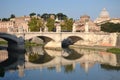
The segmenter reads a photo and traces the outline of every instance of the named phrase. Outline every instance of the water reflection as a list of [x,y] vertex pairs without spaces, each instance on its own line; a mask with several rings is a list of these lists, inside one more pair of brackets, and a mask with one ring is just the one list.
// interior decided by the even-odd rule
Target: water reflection
[[[15,70],[19,69],[18,70],[20,70],[20,68],[24,66],[25,57],[24,56],[24,49],[23,52],[21,50],[17,50],[13,51],[14,50],[10,51],[12,50],[7,50],[7,46],[5,51],[5,49],[2,50],[2,47],[0,51],[1,52],[0,55],[1,53],[0,58],[3,60],[0,62],[0,72],[1,70],[0,76],[1,74],[3,78],[5,76],[3,75],[5,71]],[[3,58],[1,58],[1,57],[2,57]]]
[[0,62],[1,62],[7,59],[8,57],[8,52],[5,50],[0,50]]
[[[79,79],[80,75],[80,74],[85,73],[90,74],[95,71],[96,71],[95,74],[99,74],[100,73],[95,70],[98,69],[98,67],[101,73],[100,75],[104,74],[106,73],[102,71],[102,69],[111,72],[109,73],[113,73],[111,71],[118,71],[120,70],[120,55],[118,55],[101,51],[94,50],[76,49],[78,48],[72,49],[64,49],[60,51],[59,51],[44,49],[40,46],[35,46],[37,47],[30,47],[26,48],[26,52],[25,55],[23,51],[23,53],[19,53],[19,51],[15,51],[15,52],[8,51],[8,58],[1,62],[0,63],[0,67],[2,67],[0,72],[3,70],[5,70],[8,74],[8,71],[12,70],[15,71],[17,70],[19,72],[17,73],[19,77],[23,77],[20,79],[24,80],[28,79],[31,80],[33,79],[27,78],[26,79],[28,72],[26,71],[30,71],[32,70],[37,76],[37,74],[35,71],[35,69],[41,70],[42,71],[41,75],[42,74],[46,73],[44,77],[45,78],[50,75],[50,74],[46,74],[52,72],[51,74],[53,74],[54,73],[55,76],[59,71],[59,74],[64,75],[62,74],[67,75],[70,77],[75,77],[73,76],[79,75],[77,79]],[[5,77],[3,77],[6,79],[9,79]],[[45,80],[49,80],[47,79],[42,79]],[[28,74],[32,74],[32,75],[34,74],[30,73]],[[91,80],[95,80],[97,79],[93,79]],[[84,72],[81,71],[84,70]],[[3,74],[4,73],[0,73],[1,74]],[[52,79],[52,78],[53,77],[49,78]],[[89,72],[92,71],[91,73]],[[110,79],[105,79],[108,80]],[[3,67],[4,69],[2,69]],[[67,78],[69,79],[71,78]],[[15,80],[17,80],[16,78]],[[65,80],[64,78],[63,80]],[[71,80],[73,80],[72,78]]]
[[[35,47],[35,48],[33,47],[29,48],[29,51],[27,51],[27,55],[26,56],[27,60],[26,61],[28,62],[26,68],[31,68],[29,67],[33,68],[35,67],[42,68],[47,67],[52,68],[54,67],[58,70],[56,71],[60,71],[62,66],[64,66],[64,68],[68,68],[65,66],[70,66],[68,67],[69,69],[72,64],[73,68],[75,68],[76,63],[77,63],[81,64],[80,65],[86,72],[97,63],[103,64],[107,64],[113,66],[120,66],[119,55],[114,54],[110,53],[104,52],[93,50],[77,49],[63,49],[62,51],[48,50],[47,49],[43,50],[43,48],[39,46],[40,47]],[[43,65],[36,65],[33,63],[41,64]],[[28,66],[29,65],[31,66]],[[66,71],[67,73],[67,70]]]

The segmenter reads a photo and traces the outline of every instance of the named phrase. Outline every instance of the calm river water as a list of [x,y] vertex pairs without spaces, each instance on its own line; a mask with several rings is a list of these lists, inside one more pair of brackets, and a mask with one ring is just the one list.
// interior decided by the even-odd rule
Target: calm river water
[[[0,80],[120,80],[120,55],[109,53],[102,51],[93,50],[81,49],[64,49],[61,51],[49,50],[41,48],[43,47],[37,46],[35,47],[30,47],[26,48],[26,52],[24,53],[19,52],[21,51],[12,51],[0,50],[0,65],[1,67],[0,67],[2,72],[0,72]],[[12,55],[14,56],[11,56]]]

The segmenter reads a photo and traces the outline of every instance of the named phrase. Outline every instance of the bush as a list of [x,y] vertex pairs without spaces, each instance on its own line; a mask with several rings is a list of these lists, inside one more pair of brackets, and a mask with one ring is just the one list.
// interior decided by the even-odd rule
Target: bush
[[110,48],[112,49],[108,49],[107,52],[112,52],[113,53],[120,54],[120,48]]

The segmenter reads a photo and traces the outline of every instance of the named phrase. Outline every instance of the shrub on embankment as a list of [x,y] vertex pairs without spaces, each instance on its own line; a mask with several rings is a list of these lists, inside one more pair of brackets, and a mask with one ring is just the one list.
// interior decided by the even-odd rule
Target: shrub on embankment
[[111,49],[107,49],[107,52],[115,53],[116,54],[120,54],[120,48],[109,48]]

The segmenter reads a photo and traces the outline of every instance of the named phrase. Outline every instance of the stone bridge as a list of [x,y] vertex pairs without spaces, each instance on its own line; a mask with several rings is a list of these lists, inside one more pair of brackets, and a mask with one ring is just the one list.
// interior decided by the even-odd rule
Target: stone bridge
[[27,32],[25,33],[9,33],[12,34],[16,35],[18,37],[22,36],[25,40],[27,40],[31,39],[35,37],[38,37],[44,40],[46,43],[45,47],[62,47],[62,44],[60,43],[65,43],[63,42],[67,40],[70,41],[72,44],[77,45],[82,45],[97,46],[95,45],[100,46],[116,46],[117,42],[117,37],[118,37],[117,33],[104,33],[100,32],[96,33],[92,32]]
[[8,33],[4,33],[0,32],[0,38],[1,38],[7,41],[8,43],[8,48],[13,49],[19,49],[17,48],[21,49],[24,49],[24,39],[21,37],[18,38],[16,35],[13,35]]
[[100,32],[102,33],[98,32],[100,33],[88,32],[26,32],[22,33],[18,32],[14,33],[16,32],[13,32],[9,33],[0,33],[0,38],[2,38],[8,41],[9,46],[12,46],[9,44],[12,44],[13,46],[14,43],[19,45],[23,45],[24,44],[24,40],[28,40],[33,38],[36,37],[43,39],[43,40],[45,43],[45,47],[56,48],[60,48],[62,47],[62,43],[63,44],[69,43],[73,45],[73,44],[76,45],[81,45],[96,46],[116,46],[118,39],[118,34],[116,33],[104,33]]

